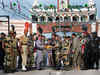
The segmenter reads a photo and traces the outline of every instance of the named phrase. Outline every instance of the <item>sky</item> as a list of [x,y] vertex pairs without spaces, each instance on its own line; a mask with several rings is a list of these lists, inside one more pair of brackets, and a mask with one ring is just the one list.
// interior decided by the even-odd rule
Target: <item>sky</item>
[[97,11],[97,15],[100,19],[100,0],[95,0],[96,2]]

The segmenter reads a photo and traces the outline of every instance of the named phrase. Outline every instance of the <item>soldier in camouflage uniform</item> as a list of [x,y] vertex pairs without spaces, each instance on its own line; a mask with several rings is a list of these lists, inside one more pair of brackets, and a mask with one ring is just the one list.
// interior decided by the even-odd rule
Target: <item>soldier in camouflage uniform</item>
[[65,37],[63,42],[62,47],[63,53],[62,51],[63,57],[64,65],[69,65],[70,61],[69,59],[70,47],[71,44],[69,39],[71,39],[69,37]]
[[34,49],[33,51],[34,47],[34,35],[30,35],[29,37],[28,44],[28,62],[27,66],[29,70],[31,70],[34,63]]
[[62,42],[60,37],[58,36],[56,36],[56,43],[55,47],[56,51],[56,69],[63,69],[62,54],[61,52],[62,50],[61,51],[62,47]]
[[13,57],[13,63],[12,67],[13,65],[13,70],[17,71],[16,70],[16,66],[18,65],[16,65],[18,53],[17,47],[18,49],[18,42],[16,36],[16,32],[14,32],[13,35],[12,42],[13,54],[14,54]]
[[13,64],[14,54],[12,46],[13,43],[12,38],[12,32],[10,32],[8,37],[4,40],[4,46],[5,50],[4,48],[5,52],[5,59],[4,57],[5,65],[4,63],[5,66],[4,71],[7,72],[13,72]]

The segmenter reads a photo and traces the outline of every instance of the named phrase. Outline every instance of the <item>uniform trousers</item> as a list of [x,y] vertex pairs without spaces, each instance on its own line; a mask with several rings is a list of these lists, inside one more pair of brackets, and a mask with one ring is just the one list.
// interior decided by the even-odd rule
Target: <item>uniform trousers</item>
[[23,45],[22,48],[23,52],[21,56],[22,56],[22,66],[26,66],[27,64],[27,56],[28,54],[27,45]]

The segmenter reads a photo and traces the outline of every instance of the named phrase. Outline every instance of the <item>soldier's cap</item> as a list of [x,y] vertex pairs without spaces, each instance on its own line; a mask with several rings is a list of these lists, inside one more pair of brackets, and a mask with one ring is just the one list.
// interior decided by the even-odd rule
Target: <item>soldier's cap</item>
[[76,34],[74,33],[71,35],[76,36]]
[[5,36],[6,34],[2,32],[2,33],[0,34]]
[[67,36],[67,38],[70,38],[70,36]]

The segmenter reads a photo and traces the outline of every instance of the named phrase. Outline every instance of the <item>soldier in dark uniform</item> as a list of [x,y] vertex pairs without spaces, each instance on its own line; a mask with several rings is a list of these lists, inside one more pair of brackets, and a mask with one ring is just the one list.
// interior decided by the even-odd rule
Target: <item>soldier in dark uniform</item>
[[89,54],[88,56],[90,49],[89,48],[89,44],[90,38],[91,40],[90,34],[86,34],[85,39],[86,39],[84,51],[83,57],[84,65],[84,69],[88,69],[89,67],[89,61],[90,63],[89,58]]
[[4,64],[3,66],[4,62],[4,58],[5,54],[3,46],[3,42],[5,38],[5,34],[3,33],[1,33],[0,36],[1,36],[0,39],[0,70],[3,70],[4,68]]
[[99,46],[99,40],[96,33],[92,33],[92,36],[87,45],[88,47],[87,46],[88,52],[87,50],[88,57],[87,58],[88,62],[87,65],[88,69],[94,69],[94,64],[96,64],[96,69],[99,69],[99,60],[100,56],[99,53],[100,55]]
[[56,43],[56,38],[55,40],[56,36],[54,33],[52,36],[51,46],[53,47],[52,50],[52,56],[54,67],[56,67],[56,47],[55,49]]
[[[97,34],[96,31],[93,35],[93,37],[95,46],[94,50],[95,48],[94,54],[93,58],[94,56],[94,65],[96,62],[96,69],[99,69],[99,62],[100,56],[99,43],[99,37],[98,39]],[[96,57],[95,58],[95,56],[96,56]]]

